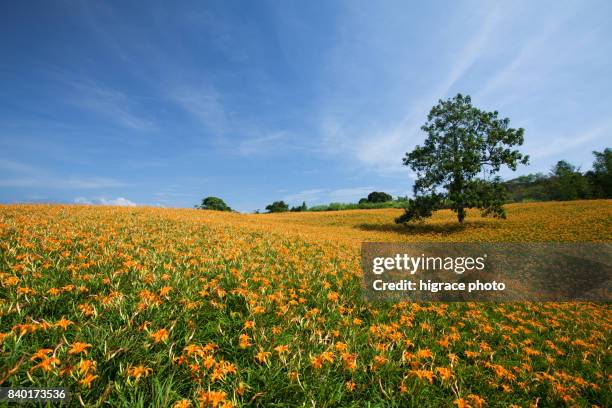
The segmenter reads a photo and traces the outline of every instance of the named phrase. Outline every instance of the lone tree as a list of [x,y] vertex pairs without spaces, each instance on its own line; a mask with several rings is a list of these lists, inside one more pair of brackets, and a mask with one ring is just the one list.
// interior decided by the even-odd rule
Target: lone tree
[[[483,216],[491,215],[505,219],[505,212],[502,206],[505,191],[498,177],[490,179],[504,165],[515,171],[518,164],[528,164],[528,157],[511,148],[524,142],[524,128],[514,129],[509,127],[509,118],[499,119],[497,111],[486,112],[472,106],[470,97],[459,94],[454,98],[442,101],[432,108],[422,129],[428,135],[423,146],[418,146],[403,159],[403,164],[410,167],[418,176],[413,188],[415,198],[409,200],[404,214],[396,219],[397,223],[419,220],[429,216],[443,205],[447,205],[455,212],[460,223],[464,221],[467,208],[480,208]],[[477,178],[480,172],[484,178]]]
[[266,205],[266,210],[271,213],[282,212],[287,212],[289,209],[288,205],[283,201],[276,201],[271,204],[267,206]]
[[375,191],[368,194],[367,198],[362,198],[359,200],[359,204],[374,203],[382,203],[394,200],[392,196],[384,192],[377,192]]
[[215,197],[210,196],[203,199],[202,202],[197,208],[206,210],[227,211],[233,211],[221,198]]
[[378,192],[374,191],[376,192],[371,192],[367,197],[368,202],[374,203],[378,203],[387,202],[392,200],[392,196],[384,192]]

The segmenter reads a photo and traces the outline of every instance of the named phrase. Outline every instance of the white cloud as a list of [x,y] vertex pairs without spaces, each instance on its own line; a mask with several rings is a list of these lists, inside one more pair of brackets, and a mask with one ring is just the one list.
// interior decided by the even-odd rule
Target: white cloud
[[84,197],[77,197],[74,199],[74,203],[77,204],[91,205],[94,204],[92,201]]
[[119,197],[115,199],[101,199],[101,204],[105,205],[116,206],[136,206],[137,204],[123,197]]
[[78,204],[95,205],[118,206],[127,206],[131,207],[139,205],[138,204],[128,199],[123,197],[119,197],[114,199],[108,199],[103,197],[91,198],[82,197],[78,197],[74,199],[74,203]]

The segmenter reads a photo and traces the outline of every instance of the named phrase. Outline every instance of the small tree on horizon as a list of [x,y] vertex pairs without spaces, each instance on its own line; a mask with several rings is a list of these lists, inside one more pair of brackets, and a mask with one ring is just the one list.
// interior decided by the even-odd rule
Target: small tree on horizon
[[232,211],[232,209],[221,199],[217,197],[210,196],[205,198],[204,198],[199,206],[196,206],[197,208],[206,210],[225,211]]
[[393,199],[393,197],[389,194],[384,192],[380,192],[374,191],[370,193],[369,193],[367,197],[368,198],[361,198],[358,203],[360,204],[373,203],[382,203],[390,201],[394,200]]
[[379,192],[375,191],[370,193],[367,197],[367,201],[373,203],[381,203],[391,201],[393,199],[391,195],[384,192]]
[[[420,128],[428,134],[423,146],[418,146],[404,157],[403,164],[409,167],[418,175],[413,188],[415,198],[408,200],[405,214],[396,219],[397,223],[419,220],[430,216],[445,203],[456,213],[459,224],[464,221],[467,208],[480,208],[483,216],[491,215],[505,219],[505,212],[502,206],[505,189],[500,185],[499,178],[488,179],[504,165],[514,171],[518,164],[528,164],[528,157],[511,147],[522,145],[524,140],[524,128],[514,129],[509,127],[509,118],[499,119],[497,111],[487,112],[472,106],[470,97],[459,94],[453,98],[440,102],[428,113],[427,122]],[[485,176],[482,180],[476,177],[481,173]]]
[[276,201],[271,204],[267,206],[265,208],[269,213],[286,212],[289,210],[289,206],[283,201]]

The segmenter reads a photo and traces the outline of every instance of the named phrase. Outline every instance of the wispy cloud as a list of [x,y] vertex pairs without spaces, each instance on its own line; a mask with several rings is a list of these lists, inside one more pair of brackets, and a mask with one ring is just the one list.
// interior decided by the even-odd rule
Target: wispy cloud
[[109,199],[102,197],[94,198],[78,197],[73,200],[75,204],[95,205],[118,206],[126,206],[130,207],[137,206],[138,204],[130,200],[123,197],[119,197],[114,199]]
[[[401,154],[414,147],[419,138],[420,126],[430,107],[439,99],[448,95],[453,87],[470,69],[490,44],[490,38],[503,13],[499,6],[494,6],[486,10],[481,18],[482,24],[477,27],[472,35],[465,37],[464,44],[454,49],[449,68],[441,80],[436,81],[436,86],[427,90],[409,104],[402,113],[401,109],[390,122],[374,122],[369,124],[358,119],[359,128],[351,124],[355,119],[342,114],[346,108],[333,105],[327,106],[322,115],[319,127],[323,148],[329,152],[343,155],[348,154],[362,164],[374,170],[386,173],[398,173],[403,171],[401,164]],[[392,72],[400,77],[405,74],[399,72]],[[448,36],[456,34],[448,32]]]
[[211,86],[197,85],[183,85],[166,92],[168,100],[180,109],[193,117],[201,128],[200,141],[212,145],[214,148],[229,154],[236,154],[247,157],[256,156],[267,156],[287,153],[291,151],[309,149],[301,139],[302,135],[283,129],[270,128],[260,123],[255,123],[235,115],[231,115],[221,94]]
[[111,178],[101,177],[61,176],[37,168],[28,164],[21,163],[5,159],[0,159],[0,169],[3,169],[4,177],[0,178],[0,187],[31,188],[62,189],[70,190],[87,189],[96,189],[118,187],[125,186],[125,183]]
[[546,140],[540,140],[526,143],[525,148],[529,153],[532,159],[539,159],[553,156],[557,156],[575,149],[595,140],[600,140],[604,142],[608,141],[612,131],[612,121],[608,120],[583,131],[577,132],[567,132],[562,135],[550,135],[545,139],[554,140],[556,143],[550,143]]
[[237,153],[243,156],[248,156],[272,154],[281,152],[286,153],[292,150],[298,149],[301,145],[298,140],[298,137],[283,131],[278,131],[263,136],[248,138],[242,140],[237,143]]
[[[608,121],[611,90],[610,4],[600,0],[588,5],[573,0],[558,6],[550,2],[477,2],[470,0],[449,3],[429,2],[413,5],[395,1],[380,3],[333,2],[314,9],[303,2],[273,4],[257,10],[261,18],[253,20],[244,9],[221,3],[168,8],[163,4],[143,9],[136,20],[130,6],[97,2],[53,3],[32,13],[60,15],[61,28],[41,37],[19,35],[27,19],[8,28],[7,55],[13,56],[4,76],[6,100],[0,115],[0,195],[3,200],[37,195],[71,201],[78,196],[109,200],[145,197],[169,205],[192,206],[205,194],[220,195],[233,207],[263,207],[273,195],[295,204],[356,201],[374,189],[405,195],[380,186],[397,186],[410,191],[412,173],[401,163],[402,156],[426,137],[420,129],[432,104],[460,92],[472,95],[475,105],[511,118],[513,126],[526,128],[525,150],[533,159],[528,171],[547,167],[560,158],[585,163],[592,150],[604,146],[611,129]],[[69,49],[60,47],[68,36],[82,40]]]
[[144,132],[158,129],[156,124],[145,116],[137,113],[139,103],[138,98],[98,82],[87,80],[78,81],[73,79],[66,79],[65,81],[73,90],[68,100],[79,108],[88,110],[119,126],[129,129]]
[[[448,67],[435,82],[422,88],[420,92],[410,92],[404,109],[398,108],[391,97],[378,101],[385,106],[389,106],[388,120],[365,120],[355,115],[356,105],[351,108],[349,99],[338,98],[338,103],[324,104],[320,113],[318,128],[321,135],[321,152],[343,157],[350,158],[349,162],[386,175],[398,175],[407,171],[401,164],[402,153],[409,151],[425,137],[420,129],[431,106],[441,99],[452,96],[456,91],[472,94],[476,103],[484,101],[495,107],[523,98],[531,94],[534,87],[540,87],[548,83],[553,75],[568,76],[563,68],[567,62],[587,46],[588,33],[562,40],[563,52],[559,51],[559,42],[552,43],[568,25],[575,10],[568,6],[559,12],[547,14],[540,25],[530,27],[528,32],[515,37],[519,44],[516,52],[500,53],[498,48],[503,39],[512,34],[522,16],[518,15],[512,6],[501,3],[493,3],[483,8],[475,19],[483,24],[469,24],[473,32],[467,34],[457,33],[454,27],[444,34],[447,38],[449,46],[445,49],[440,46],[438,60]],[[396,79],[396,86],[401,89],[408,83],[416,83],[401,79],[404,74],[390,67],[386,75]],[[549,147],[543,150],[558,151],[574,145],[578,140],[569,141],[562,148],[557,137],[554,145],[547,141]],[[487,77],[483,70],[499,64],[501,68],[493,71],[494,75]],[[392,56],[400,61],[394,61],[393,67],[403,67],[404,60],[398,55]],[[369,28],[374,37],[379,31],[379,27]],[[480,79],[475,83],[471,78],[475,71]],[[347,68],[356,61],[346,60]],[[439,64],[431,69],[441,69]],[[461,84],[470,84],[462,89]],[[588,140],[586,135],[579,140]]]
[[[518,49],[513,57],[492,76],[487,79],[479,90],[475,93],[474,98],[478,100],[483,100],[492,96],[497,92],[501,92],[503,101],[498,98],[497,103],[508,103],[510,98],[515,98],[527,91],[531,91],[549,83],[550,76],[569,59],[573,59],[576,54],[577,48],[585,45],[582,38],[574,38],[569,41],[559,40],[563,35],[562,28],[568,24],[571,15],[566,8],[564,14],[549,14],[540,25]],[[563,52],[558,49],[559,43],[563,43]]]
[[31,187],[55,189],[65,189],[69,190],[88,189],[99,189],[126,186],[121,182],[110,178],[94,177],[90,178],[76,177],[66,177],[68,178],[40,176],[42,177],[21,177],[0,179],[0,187],[13,187],[22,188]]
[[200,125],[204,127],[207,131],[212,132],[215,136],[222,137],[228,130],[228,120],[221,96],[213,87],[206,85],[188,84],[190,85],[181,85],[174,88],[166,93],[170,101],[175,103],[177,106],[197,119]]
[[2,169],[6,172],[11,172],[31,174],[36,172],[36,169],[32,166],[22,163],[7,159],[0,158],[0,169]]

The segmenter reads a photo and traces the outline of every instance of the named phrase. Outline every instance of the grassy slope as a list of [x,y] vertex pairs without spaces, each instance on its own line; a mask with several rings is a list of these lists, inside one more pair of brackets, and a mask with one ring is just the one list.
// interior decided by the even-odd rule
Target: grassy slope
[[337,212],[262,214],[241,216],[241,223],[262,228],[268,227],[303,235],[311,235],[359,244],[363,241],[438,241],[471,242],[481,241],[502,242],[526,242],[549,241],[571,242],[584,241],[612,241],[612,200],[588,200],[567,202],[546,202],[506,205],[508,218],[504,220],[480,217],[478,211],[472,210],[468,211],[468,217],[464,225],[459,225],[453,212],[449,210],[438,211],[433,217],[424,224],[398,225],[393,223],[394,218],[401,214],[403,210],[392,209],[372,210],[352,210]]
[[[193,210],[58,206],[0,206],[0,381],[7,385],[65,385],[75,392],[74,402],[128,406],[167,406],[183,399],[207,404],[220,391],[224,401],[235,405],[278,405],[361,406],[365,404],[433,406],[467,403],[477,407],[481,398],[489,406],[516,404],[603,406],[610,405],[610,310],[608,305],[573,304],[493,304],[371,305],[360,300],[358,247],[361,241],[611,241],[612,200],[508,205],[508,221],[472,219],[457,228],[451,212],[441,212],[425,225],[397,226],[391,223],[398,210],[361,210],[341,212],[258,215],[225,214]],[[83,352],[71,353],[77,341],[92,345]],[[46,356],[36,357],[38,350],[49,349]],[[214,351],[204,347],[214,342]],[[136,379],[140,365],[143,375]],[[62,317],[71,322],[62,326]]]

